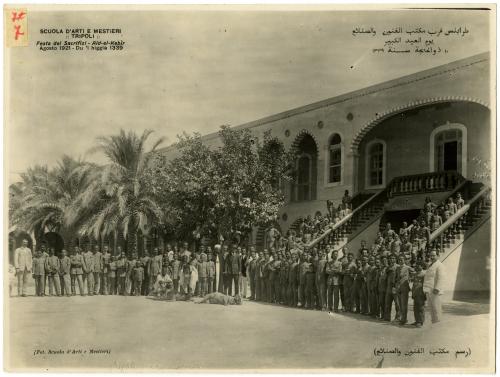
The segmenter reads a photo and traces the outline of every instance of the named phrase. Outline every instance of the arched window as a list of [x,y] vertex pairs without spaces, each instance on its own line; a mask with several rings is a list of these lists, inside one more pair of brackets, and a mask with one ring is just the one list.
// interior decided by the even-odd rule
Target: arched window
[[366,163],[367,170],[366,183],[367,188],[377,188],[385,186],[385,167],[386,161],[385,154],[385,142],[378,140],[374,140],[367,144]]
[[329,162],[328,183],[337,183],[341,182],[342,170],[342,159],[341,136],[338,134],[334,134],[330,141],[329,146],[329,153],[328,158]]
[[312,136],[308,134],[303,134],[297,143],[295,151],[296,154],[294,178],[291,187],[291,201],[303,201],[314,200],[316,199],[317,177],[317,168],[318,152],[316,143]]
[[430,146],[430,171],[457,171],[466,177],[467,145],[467,132],[466,127],[460,124],[448,124],[435,128],[431,134]]

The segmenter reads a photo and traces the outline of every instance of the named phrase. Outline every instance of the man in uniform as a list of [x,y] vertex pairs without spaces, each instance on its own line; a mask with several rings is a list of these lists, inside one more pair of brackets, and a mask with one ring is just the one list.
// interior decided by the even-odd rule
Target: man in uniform
[[66,250],[62,249],[61,256],[59,263],[59,275],[61,290],[61,294],[64,294],[69,297],[71,294],[71,261],[67,254]]
[[[151,258],[147,249],[144,251],[144,255],[141,259],[142,266],[144,271],[144,278],[141,289],[141,294],[145,296],[149,295],[150,276],[151,270]],[[172,254],[173,256],[173,251]],[[170,253],[169,256],[170,258]]]
[[399,295],[400,315],[400,324],[404,326],[407,322],[408,302],[410,288],[409,282],[411,267],[407,265],[405,259],[404,255],[401,255],[399,259],[399,268],[398,273],[396,279],[396,289]]
[[342,263],[338,259],[338,251],[333,249],[331,256],[331,260],[327,262],[325,269],[326,273],[328,277],[327,282],[328,309],[337,313],[339,310],[339,292],[340,286],[339,284],[342,277],[341,273],[342,271]]
[[87,294],[91,296],[94,294],[94,254],[89,250],[83,254],[83,258],[84,284],[86,281],[87,287]]
[[49,257],[45,261],[45,269],[47,276],[48,274],[49,293],[50,297],[54,295],[61,296],[60,283],[59,275],[60,267],[60,263],[59,258],[55,254],[54,248],[49,248]]
[[124,252],[119,255],[119,258],[116,263],[117,274],[117,278],[118,294],[121,295],[125,295],[126,293],[126,283],[127,269],[128,261]]
[[109,251],[109,247],[104,245],[103,249],[102,260],[103,265],[103,269],[102,286],[103,294],[106,295],[110,294],[110,270],[109,265],[111,261],[111,255]]
[[36,296],[45,296],[44,290],[45,278],[45,259],[43,256],[42,251],[37,251],[33,260],[33,277],[35,281],[35,292]]
[[377,310],[376,314],[379,319],[385,319],[385,303],[387,284],[387,270],[388,262],[386,257],[382,257],[380,260],[380,266],[378,271],[377,280]]
[[296,307],[298,302],[298,287],[299,283],[298,276],[299,278],[298,269],[299,264],[298,261],[298,255],[295,253],[291,255],[291,264],[289,268],[289,273],[288,282],[289,286],[288,291],[289,292],[288,297],[288,305],[292,307]]
[[[386,270],[386,293],[384,315],[384,321],[391,321],[392,308],[392,304],[395,300],[396,296],[396,276],[397,266],[395,263],[395,257],[390,255],[389,260],[389,264]],[[398,314],[396,313],[396,319]]]
[[[153,257],[150,263],[149,278],[149,291],[153,293],[153,287],[156,281],[157,277],[162,271],[162,255],[160,255],[158,247],[153,248]],[[178,284],[178,273],[177,275],[177,281],[175,281],[175,277],[171,276],[174,282],[174,290],[177,294]]]
[[325,267],[327,263],[327,259],[325,254],[323,250],[320,249],[318,259],[316,263],[316,282],[315,280],[317,290],[318,304],[320,310],[326,310],[327,306],[326,277],[325,271]]
[[342,265],[343,277],[344,297],[342,300],[345,311],[353,311],[353,306],[351,298],[354,279],[355,274],[356,270],[356,265],[352,253],[347,253],[347,259]]
[[31,250],[28,247],[28,240],[24,239],[22,241],[22,246],[16,249],[14,253],[14,265],[16,270],[16,274],[18,282],[18,296],[26,297],[26,289],[28,276],[31,272],[33,267],[32,262],[33,259]]
[[100,251],[98,245],[95,245],[94,248],[93,258],[94,270],[93,269],[94,275],[94,294],[98,296],[101,292],[101,286],[103,286],[104,286],[104,283],[101,285],[101,283],[103,279],[103,261],[102,257],[103,255]]
[[83,276],[84,272],[83,268],[84,264],[84,259],[80,252],[79,246],[78,248],[76,245],[70,258],[71,268],[70,272],[71,276],[71,291],[73,296],[76,295],[76,289],[75,284],[77,281],[80,295],[83,296],[85,295],[84,290]]

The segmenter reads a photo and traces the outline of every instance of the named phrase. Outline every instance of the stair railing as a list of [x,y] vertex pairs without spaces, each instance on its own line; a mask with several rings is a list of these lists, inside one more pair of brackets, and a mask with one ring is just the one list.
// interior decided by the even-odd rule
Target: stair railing
[[319,236],[317,237],[309,243],[304,246],[307,248],[311,248],[315,246],[319,243],[323,241],[330,241],[331,236],[339,236],[343,234],[347,233],[347,229],[352,225],[353,221],[355,221],[359,218],[367,214],[369,206],[375,199],[383,197],[383,192],[385,195],[386,191],[384,188],[372,196],[355,209],[350,213],[342,218],[339,222],[330,225],[330,227]]
[[444,251],[444,245],[446,244],[460,232],[464,224],[469,221],[482,210],[490,199],[491,191],[491,187],[486,186],[453,215],[440,226],[439,228],[432,232],[429,238],[429,246],[434,247],[439,246],[440,251]]

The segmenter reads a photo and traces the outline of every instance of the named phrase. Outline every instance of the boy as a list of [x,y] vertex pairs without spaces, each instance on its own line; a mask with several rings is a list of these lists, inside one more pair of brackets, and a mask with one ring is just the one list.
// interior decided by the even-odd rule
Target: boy
[[49,256],[45,260],[45,269],[47,276],[48,274],[49,293],[50,297],[54,295],[61,296],[59,274],[60,267],[60,263],[59,259],[54,252],[54,248],[49,248]]
[[142,263],[141,261],[137,261],[133,270],[133,284],[135,296],[140,296],[141,294],[142,285],[144,278],[144,268],[142,267]]
[[207,257],[205,253],[200,253],[200,256],[201,262],[197,264],[198,273],[199,285],[198,283],[199,288],[199,292],[198,292],[200,297],[204,297],[207,293],[208,266]]
[[208,253],[207,271],[207,275],[208,293],[212,293],[213,292],[214,282],[216,274],[216,269],[214,261],[212,259],[213,257],[211,253],[209,255]]
[[71,294],[70,288],[71,282],[70,274],[71,268],[71,261],[67,254],[66,250],[63,249],[61,254],[59,271],[61,290],[61,294],[69,297]]
[[37,296],[44,296],[44,292],[45,270],[45,258],[39,250],[33,259],[33,277],[35,281],[35,292]]
[[114,295],[118,294],[117,293],[117,265],[116,256],[112,255],[110,261],[108,265],[108,276],[109,280],[107,284],[109,290],[109,294]]
[[425,273],[423,269],[423,262],[418,261],[416,265],[415,270],[415,274],[413,278],[412,296],[414,303],[414,312],[415,322],[412,324],[416,327],[419,328],[423,326],[425,319],[425,310],[424,310],[426,298],[425,294],[423,290],[423,285]]
[[83,268],[84,262],[83,257],[80,253],[80,249],[76,246],[70,259],[71,269],[70,268],[71,282],[71,291],[73,296],[76,295],[76,290],[75,283],[77,280],[78,284],[79,292],[81,296],[85,296],[83,284]]

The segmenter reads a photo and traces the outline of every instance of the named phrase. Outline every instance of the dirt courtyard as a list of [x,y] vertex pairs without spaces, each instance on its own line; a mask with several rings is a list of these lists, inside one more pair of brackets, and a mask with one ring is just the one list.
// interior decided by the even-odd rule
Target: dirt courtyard
[[[429,320],[423,328],[403,327],[353,314],[330,315],[325,312],[303,310],[246,301],[240,306],[196,305],[191,302],[164,302],[141,297],[104,296],[82,297],[29,297],[24,298],[12,297],[8,299],[7,319],[10,323],[10,338],[5,341],[5,365],[8,370],[71,370],[82,367],[98,370],[141,369],[278,369],[373,368],[431,368],[435,367],[484,368],[488,364],[489,324],[489,305],[449,302],[444,305],[444,320],[440,323],[432,326]],[[413,323],[413,316],[410,312],[409,321]]]

